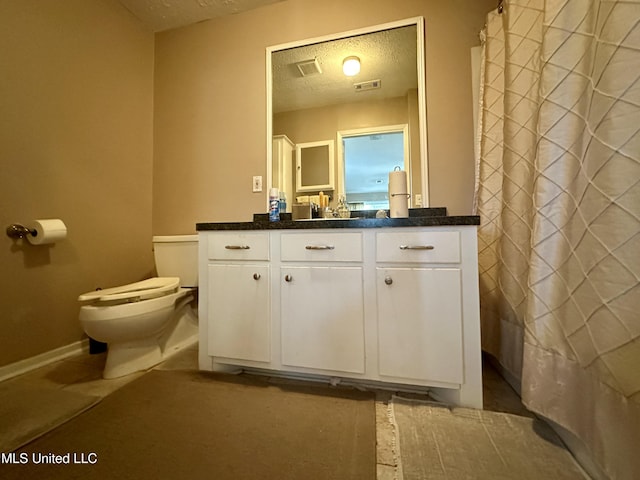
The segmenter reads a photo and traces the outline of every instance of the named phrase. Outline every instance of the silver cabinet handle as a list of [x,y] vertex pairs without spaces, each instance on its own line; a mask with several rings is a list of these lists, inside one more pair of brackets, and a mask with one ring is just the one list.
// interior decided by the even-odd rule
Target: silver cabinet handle
[[284,278],[286,282],[291,282],[292,280],[292,276],[287,274]]
[[253,275],[253,279],[255,280],[259,280],[261,277],[262,276],[258,273],[254,273]]
[[386,276],[384,280],[385,284],[387,285],[391,285],[393,282],[392,278],[390,276]]
[[225,245],[224,249],[235,250],[246,250],[250,249],[250,246],[246,245]]
[[335,247],[332,245],[308,245],[304,247],[306,248],[304,249],[311,250],[333,250]]
[[433,250],[435,247],[432,245],[401,245],[398,247],[402,250]]

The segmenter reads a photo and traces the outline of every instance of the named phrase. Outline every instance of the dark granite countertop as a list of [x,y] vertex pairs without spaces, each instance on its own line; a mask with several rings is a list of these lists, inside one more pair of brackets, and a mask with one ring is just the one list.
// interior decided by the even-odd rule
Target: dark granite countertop
[[226,222],[196,223],[196,231],[264,230],[305,229],[366,228],[401,227],[450,226],[480,225],[480,216],[447,216],[445,208],[425,208],[423,209],[410,209],[408,218],[375,218],[375,211],[372,218],[370,211],[358,212],[352,212],[352,218],[346,219],[314,219],[292,220],[290,214],[283,214],[280,221],[270,222],[267,214],[255,214],[253,222]]

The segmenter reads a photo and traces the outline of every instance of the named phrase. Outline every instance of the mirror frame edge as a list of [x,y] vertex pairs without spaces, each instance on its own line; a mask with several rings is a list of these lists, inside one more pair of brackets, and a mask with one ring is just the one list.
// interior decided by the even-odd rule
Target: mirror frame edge
[[422,207],[426,208],[430,207],[429,177],[428,150],[427,119],[426,94],[426,56],[425,33],[425,22],[424,17],[415,17],[417,29],[417,68],[418,84],[422,86],[418,91],[418,104],[420,154]]
[[426,99],[426,72],[425,21],[423,15],[404,19],[352,30],[294,41],[266,47],[265,52],[266,60],[265,64],[266,90],[266,159],[267,163],[265,197],[265,206],[268,212],[269,202],[269,191],[272,185],[273,153],[273,89],[271,56],[273,52],[320,42],[328,41],[400,27],[416,25],[417,59],[417,82],[423,88],[418,88],[418,106],[420,157],[421,172],[422,208],[430,207],[429,194],[429,186],[427,130]]

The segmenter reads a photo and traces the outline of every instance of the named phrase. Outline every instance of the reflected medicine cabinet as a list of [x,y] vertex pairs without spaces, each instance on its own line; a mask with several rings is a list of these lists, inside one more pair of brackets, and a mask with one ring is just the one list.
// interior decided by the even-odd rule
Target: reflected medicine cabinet
[[334,190],[334,140],[323,141],[296,144],[296,190],[299,192],[305,192],[325,190]]

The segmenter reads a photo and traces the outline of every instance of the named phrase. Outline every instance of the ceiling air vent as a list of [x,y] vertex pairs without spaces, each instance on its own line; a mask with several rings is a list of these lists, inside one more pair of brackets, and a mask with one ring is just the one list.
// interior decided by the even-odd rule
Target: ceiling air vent
[[379,80],[374,80],[362,82],[354,84],[353,85],[356,92],[377,89],[381,88],[381,80],[377,79]]
[[304,77],[312,75],[321,74],[322,71],[318,62],[316,58],[300,62],[295,64],[300,72],[302,77]]

